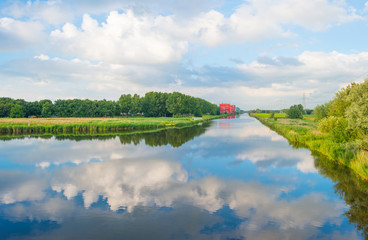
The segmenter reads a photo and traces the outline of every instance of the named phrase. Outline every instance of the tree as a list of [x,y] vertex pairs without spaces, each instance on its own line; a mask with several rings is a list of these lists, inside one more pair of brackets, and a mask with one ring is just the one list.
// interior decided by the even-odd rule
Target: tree
[[331,102],[329,102],[321,105],[317,105],[314,109],[315,120],[318,121],[319,121],[327,117],[328,116],[329,108],[331,104]]
[[351,90],[356,88],[358,84],[354,83],[351,83],[351,84],[337,92],[329,107],[328,114],[329,116],[344,117],[346,111],[349,107],[351,103],[351,99],[349,97]]
[[10,111],[10,117],[13,118],[20,118],[25,116],[25,114],[23,110],[22,106],[18,105],[20,104],[17,104],[13,105],[13,106]]
[[299,105],[294,105],[289,108],[288,114],[290,118],[295,119],[303,119],[303,115],[304,111],[303,112],[303,107],[300,103]]
[[138,94],[134,94],[134,95],[131,99],[131,112],[135,114],[142,112],[142,104],[140,96]]
[[197,117],[202,117],[203,115],[202,111],[200,109],[196,109],[194,112],[194,116]]
[[129,113],[131,110],[131,103],[132,99],[131,94],[124,94],[119,98],[119,102],[121,110],[124,113]]
[[347,107],[344,116],[347,120],[349,129],[356,130],[365,134],[368,134],[368,78],[363,83],[359,84],[352,84],[351,86],[347,91],[349,90],[349,94],[346,97]]
[[175,93],[170,94],[167,100],[166,105],[167,109],[171,114],[175,115],[182,114],[182,110],[183,106],[182,107],[183,98],[183,94],[177,92],[173,92]]
[[45,102],[42,107],[41,116],[44,117],[48,117],[52,116],[53,112],[53,104],[49,102]]

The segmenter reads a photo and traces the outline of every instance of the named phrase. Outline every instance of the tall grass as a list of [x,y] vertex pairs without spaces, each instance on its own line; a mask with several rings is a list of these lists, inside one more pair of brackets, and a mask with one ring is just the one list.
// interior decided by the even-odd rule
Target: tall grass
[[114,132],[155,129],[192,126],[212,119],[223,117],[221,115],[219,116],[203,116],[202,119],[195,120],[191,117],[173,118],[164,117],[154,118],[146,118],[142,117],[134,118],[51,118],[29,119],[25,118],[21,119],[12,119],[6,118],[0,119],[0,134],[10,134],[14,135],[23,134],[39,134],[78,133],[91,133]]

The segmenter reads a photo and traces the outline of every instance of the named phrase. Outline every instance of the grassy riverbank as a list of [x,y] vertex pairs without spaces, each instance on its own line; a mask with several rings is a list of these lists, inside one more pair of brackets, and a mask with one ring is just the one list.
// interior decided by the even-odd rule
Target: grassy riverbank
[[52,134],[61,133],[85,133],[108,132],[115,132],[139,130],[180,127],[192,126],[209,120],[224,117],[221,115],[210,116],[212,115],[207,115],[200,118],[194,118],[190,117],[176,118],[163,117],[153,118],[136,117],[122,118],[19,118],[15,119],[9,118],[0,118],[0,134],[17,134],[48,133]]
[[368,181],[368,152],[365,148],[367,139],[360,139],[349,142],[337,142],[331,134],[323,133],[318,130],[318,125],[314,120],[279,118],[276,120],[273,118],[269,118],[263,114],[252,114],[251,116],[255,117],[262,123],[283,136],[294,146],[303,145],[314,151],[321,153],[331,160],[335,160],[347,166],[364,179]]

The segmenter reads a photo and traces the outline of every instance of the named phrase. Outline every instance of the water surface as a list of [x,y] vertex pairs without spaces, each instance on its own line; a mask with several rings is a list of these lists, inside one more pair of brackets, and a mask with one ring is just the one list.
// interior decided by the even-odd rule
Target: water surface
[[139,133],[130,135],[26,137],[18,139],[8,139],[0,142],[0,239],[361,239],[368,222],[367,184],[358,180],[345,168],[325,159],[312,155],[308,149],[294,148],[282,137],[248,116],[243,115],[239,118],[214,120],[209,124],[181,129],[171,129],[153,133]]

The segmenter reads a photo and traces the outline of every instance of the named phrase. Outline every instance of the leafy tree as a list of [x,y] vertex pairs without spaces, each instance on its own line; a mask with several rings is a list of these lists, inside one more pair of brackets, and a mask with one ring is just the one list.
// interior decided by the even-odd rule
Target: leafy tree
[[121,95],[120,99],[119,97],[119,102],[121,110],[124,113],[129,113],[131,110],[131,104],[132,98],[130,94],[123,94],[125,95]]
[[202,117],[203,115],[202,111],[200,109],[196,109],[194,112],[194,116],[197,117]]
[[167,100],[166,105],[167,109],[171,114],[175,115],[182,114],[183,112],[183,94],[177,92],[173,92],[175,93],[170,94]]
[[337,92],[329,107],[328,116],[344,117],[346,111],[349,107],[351,103],[351,99],[348,97],[352,89],[357,87],[357,83],[351,83],[351,84]]
[[53,104],[49,102],[45,102],[42,107],[41,116],[44,117],[51,117],[53,113]]
[[322,132],[331,134],[335,142],[346,142],[353,138],[355,135],[353,131],[348,131],[347,129],[348,123],[346,119],[342,117],[328,116],[330,117],[325,118],[321,120],[318,126],[318,129]]
[[17,104],[13,105],[10,111],[10,117],[13,118],[20,118],[25,116],[25,114],[21,105]]
[[142,102],[140,96],[138,94],[134,94],[134,95],[131,99],[131,112],[135,114],[142,112]]
[[303,115],[304,111],[303,112],[303,107],[300,103],[299,105],[294,105],[289,108],[288,114],[290,118],[295,119],[303,119]]
[[312,109],[305,109],[305,113],[308,115],[311,115],[312,114],[314,110]]
[[368,78],[363,83],[359,84],[352,84],[350,88],[348,86],[349,92],[349,94],[347,94],[346,99],[347,105],[346,110],[344,116],[347,120],[349,129],[359,131],[365,134],[368,134]]
[[329,108],[331,104],[329,101],[328,103],[326,103],[321,105],[317,105],[314,109],[314,113],[316,121],[319,121],[327,117],[328,116]]

